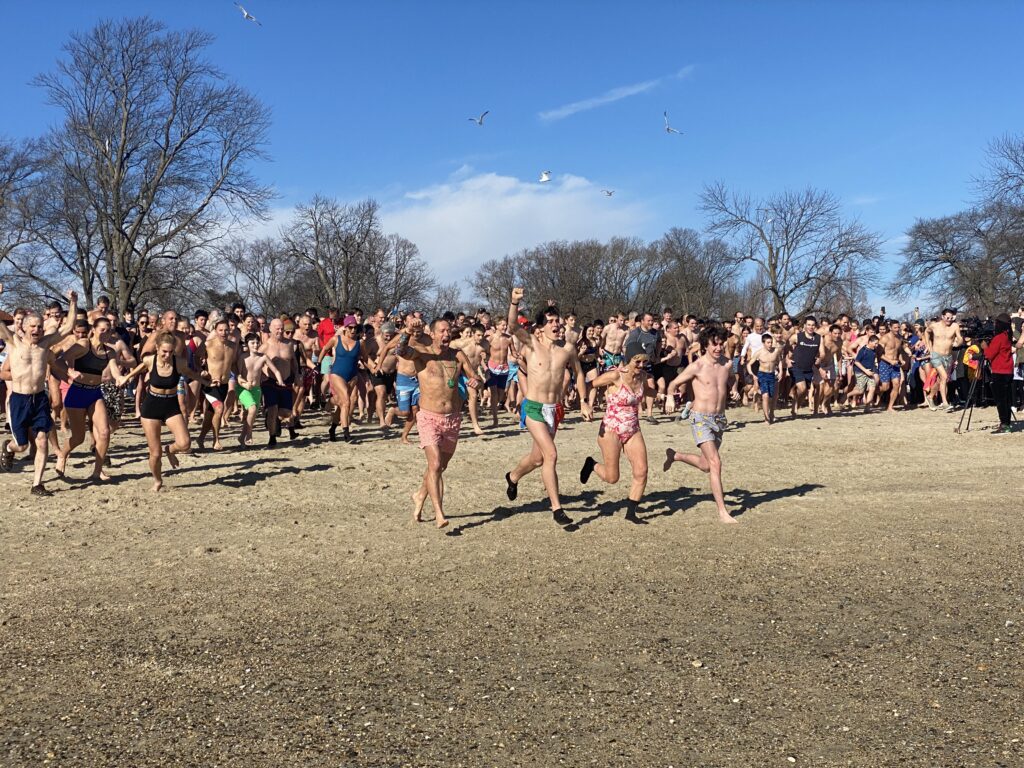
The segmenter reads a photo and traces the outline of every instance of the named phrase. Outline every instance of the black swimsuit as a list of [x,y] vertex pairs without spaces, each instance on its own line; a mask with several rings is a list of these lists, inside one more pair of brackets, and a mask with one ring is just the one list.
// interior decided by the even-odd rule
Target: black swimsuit
[[[158,373],[158,365],[155,358],[149,380],[150,389],[142,403],[140,410],[140,414],[143,419],[152,419],[165,423],[174,416],[181,416],[182,412],[178,402],[177,387],[180,378],[176,368],[176,357],[172,357],[172,371],[170,375],[164,376]],[[152,392],[153,387],[166,390],[172,390],[174,394],[166,395]]]

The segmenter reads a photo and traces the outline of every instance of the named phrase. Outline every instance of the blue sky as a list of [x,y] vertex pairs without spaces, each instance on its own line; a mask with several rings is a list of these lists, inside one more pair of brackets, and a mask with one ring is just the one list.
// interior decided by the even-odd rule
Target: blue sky
[[[230,0],[29,3],[0,0],[7,37],[0,53],[1,132],[13,138],[42,132],[56,117],[29,79],[52,67],[67,36],[104,18],[147,13],[174,28],[197,26],[217,36],[210,58],[272,108],[271,161],[256,170],[279,191],[270,231],[286,218],[289,207],[319,192],[351,201],[371,195],[383,203],[385,226],[414,240],[443,279],[457,280],[479,262],[547,239],[620,235],[655,238],[672,226],[703,227],[697,199],[703,183],[719,180],[757,195],[810,185],[836,192],[851,215],[884,235],[893,265],[904,233],[915,219],[955,212],[971,201],[970,178],[981,171],[987,142],[1003,133],[1024,133],[1020,54],[1023,2],[505,2],[290,2],[259,0],[243,3],[265,26],[245,22]],[[667,136],[661,128],[664,109],[685,136]],[[492,111],[482,129],[465,119],[486,109]],[[545,168],[555,175],[550,185],[536,183]]]

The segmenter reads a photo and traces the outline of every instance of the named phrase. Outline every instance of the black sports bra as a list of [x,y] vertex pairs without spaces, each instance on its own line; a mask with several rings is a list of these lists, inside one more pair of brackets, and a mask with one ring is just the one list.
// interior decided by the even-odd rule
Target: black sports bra
[[85,374],[94,375],[98,376],[102,375],[109,362],[109,355],[105,357],[101,357],[94,352],[90,343],[87,353],[75,361],[75,370]]
[[176,356],[172,356],[172,373],[168,376],[164,376],[158,373],[158,359],[154,354],[154,359],[153,366],[151,370],[149,382],[150,386],[162,389],[173,389],[177,387],[180,378],[176,368]]

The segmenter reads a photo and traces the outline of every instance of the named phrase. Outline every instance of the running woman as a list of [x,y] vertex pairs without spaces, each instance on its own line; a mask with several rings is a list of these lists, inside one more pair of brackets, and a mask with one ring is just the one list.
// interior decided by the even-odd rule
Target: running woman
[[645,369],[648,362],[648,354],[638,342],[630,342],[625,349],[626,363],[597,377],[591,384],[596,388],[607,388],[605,413],[598,432],[598,443],[602,456],[601,464],[588,456],[580,473],[580,482],[586,485],[592,473],[596,473],[605,483],[614,484],[618,482],[621,453],[625,453],[632,469],[632,479],[625,518],[632,523],[644,523],[636,514],[645,489],[648,475],[647,448],[640,428],[639,410],[643,397],[656,391]]
[[[200,373],[189,366],[184,355],[175,353],[178,346],[176,337],[169,330],[157,334],[154,354],[145,356],[140,364],[123,376],[116,378],[120,387],[140,373],[149,372],[149,390],[141,406],[141,420],[149,451],[149,464],[154,480],[153,492],[158,492],[162,487],[162,459],[165,454],[172,469],[180,466],[176,454],[189,452],[191,445],[187,424],[178,402],[178,385],[180,377],[211,383],[209,375]],[[161,435],[165,424],[175,440],[162,449]]]

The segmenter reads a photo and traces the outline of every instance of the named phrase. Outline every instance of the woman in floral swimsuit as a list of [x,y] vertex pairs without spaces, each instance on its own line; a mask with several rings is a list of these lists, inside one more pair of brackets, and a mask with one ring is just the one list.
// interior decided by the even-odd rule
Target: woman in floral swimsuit
[[624,451],[631,465],[632,478],[625,519],[635,523],[644,523],[635,515],[646,485],[648,467],[646,446],[639,424],[639,407],[645,396],[653,396],[656,390],[644,368],[648,359],[640,343],[630,343],[625,350],[625,363],[598,376],[592,383],[593,388],[606,388],[606,412],[599,429],[598,440],[603,462],[599,463],[588,456],[580,473],[581,482],[586,484],[593,472],[608,484],[618,483],[620,458]]

